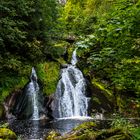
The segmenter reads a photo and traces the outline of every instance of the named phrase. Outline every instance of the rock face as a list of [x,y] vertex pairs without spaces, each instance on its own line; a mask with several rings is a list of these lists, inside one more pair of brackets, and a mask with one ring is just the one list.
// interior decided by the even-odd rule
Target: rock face
[[22,90],[20,89],[13,91],[13,93],[8,96],[3,104],[4,108],[4,112],[5,116],[4,118],[9,119],[15,118],[14,117],[11,112],[12,112],[13,109],[16,102],[17,98],[20,98],[18,97],[22,94]]

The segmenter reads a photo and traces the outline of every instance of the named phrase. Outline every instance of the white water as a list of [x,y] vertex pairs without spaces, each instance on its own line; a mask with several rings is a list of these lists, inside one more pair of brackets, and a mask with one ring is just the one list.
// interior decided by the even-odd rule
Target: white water
[[76,54],[77,49],[75,49],[72,55],[71,63],[73,66],[76,65],[77,61],[78,62]]
[[33,113],[31,119],[34,120],[38,120],[39,118],[39,113],[38,104],[38,100],[39,86],[37,82],[37,77],[36,72],[34,68],[32,68],[32,71],[30,79],[32,81],[29,83],[29,87],[28,92],[32,95],[30,96],[32,101],[32,105],[31,105],[33,108]]
[[54,100],[52,104],[53,114],[54,117],[59,118],[70,117],[74,117],[87,116],[88,103],[89,97],[88,99],[85,95],[86,91],[86,83],[82,73],[78,68],[76,68],[77,59],[76,56],[76,49],[73,53],[71,63],[72,64],[67,66],[69,67],[62,69],[61,78],[58,83],[55,95],[54,96]]
[[75,116],[71,117],[59,118],[56,120],[94,120],[94,118],[87,116]]

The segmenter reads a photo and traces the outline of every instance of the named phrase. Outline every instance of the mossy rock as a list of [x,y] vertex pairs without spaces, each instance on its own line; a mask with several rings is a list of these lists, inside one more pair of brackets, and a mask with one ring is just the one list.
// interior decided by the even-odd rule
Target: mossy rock
[[60,67],[59,63],[55,62],[47,62],[39,64],[37,66],[37,72],[38,78],[41,82],[43,85],[43,93],[47,94],[45,95],[50,95],[54,93],[56,89],[59,78],[60,72]]
[[83,130],[87,129],[90,130],[88,129],[92,130],[95,129],[96,125],[94,122],[85,122],[81,124],[72,130],[78,130],[85,129]]
[[24,88],[25,85],[29,80],[30,75],[31,71],[31,66],[25,66],[27,65],[23,66],[22,65],[21,69],[18,74],[16,72],[16,75],[15,75],[11,73],[1,73],[4,75],[0,75],[1,79],[1,82],[0,80],[2,87],[0,89],[1,96],[0,101],[1,103],[4,102],[7,97],[12,93],[13,93],[13,91]]
[[91,94],[91,113],[93,109],[94,111],[93,113],[97,112],[104,113],[110,113],[114,111],[114,98],[113,93],[109,90],[107,89],[106,85],[101,82],[97,81],[99,80],[94,79],[90,82],[92,83],[88,86],[90,86]]
[[1,139],[12,140],[12,139],[15,140],[17,139],[17,137],[15,133],[9,129],[5,128],[0,128],[0,137]]
[[47,54],[51,56],[53,60],[55,60],[62,57],[66,54],[67,46],[70,44],[65,41],[60,41],[58,42],[57,42],[49,45],[51,46],[47,47]]
[[58,140],[58,137],[61,136],[58,132],[54,131],[50,131],[48,134],[48,136],[44,139],[47,140],[53,140],[57,139]]
[[61,136],[60,134],[54,131],[52,131],[50,132],[45,140],[132,140],[132,136],[129,131],[122,129],[116,128],[112,129],[112,128],[109,129],[97,130],[96,125],[94,122],[86,122],[82,124],[73,129],[72,131]]
[[71,61],[73,52],[75,48],[75,46],[71,45],[67,48],[68,57],[68,61],[70,64]]

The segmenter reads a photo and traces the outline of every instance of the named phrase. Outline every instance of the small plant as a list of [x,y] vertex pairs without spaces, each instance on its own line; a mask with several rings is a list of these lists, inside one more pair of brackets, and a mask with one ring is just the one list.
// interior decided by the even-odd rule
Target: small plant
[[140,140],[140,127],[136,128],[133,130],[132,131],[132,135],[134,140]]
[[116,115],[112,122],[111,121],[111,126],[114,128],[121,128],[125,130],[132,130],[130,129],[134,128],[134,126],[130,121],[123,117],[119,115]]

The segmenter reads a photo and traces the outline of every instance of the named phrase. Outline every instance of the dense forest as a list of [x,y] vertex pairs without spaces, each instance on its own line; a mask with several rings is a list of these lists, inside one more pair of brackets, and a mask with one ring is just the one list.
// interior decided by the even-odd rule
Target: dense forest
[[[28,82],[32,67],[35,67],[44,96],[50,96],[55,92],[57,83],[60,77],[60,70],[63,64],[70,63],[72,52],[77,47],[78,62],[77,67],[83,72],[84,76],[88,82],[91,101],[91,108],[90,112],[94,117],[94,110],[101,111],[103,110],[98,107],[96,108],[92,107],[95,103],[101,106],[105,106],[99,95],[94,96],[94,92],[98,91],[100,95],[104,95],[113,107],[106,110],[106,112],[118,113],[126,117],[140,117],[140,0],[69,0],[65,1],[49,0],[41,0],[36,2],[32,0],[1,0],[0,7],[0,30],[1,28],[0,37],[0,119],[3,115],[3,103],[8,99],[6,98],[17,92],[22,91],[27,82]],[[135,130],[137,136],[139,130]]]

